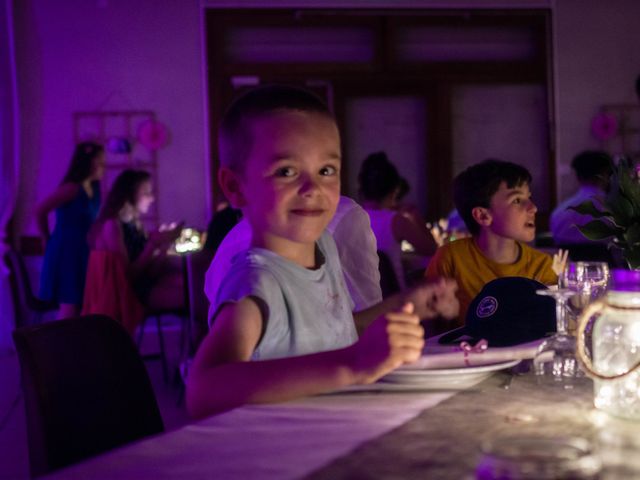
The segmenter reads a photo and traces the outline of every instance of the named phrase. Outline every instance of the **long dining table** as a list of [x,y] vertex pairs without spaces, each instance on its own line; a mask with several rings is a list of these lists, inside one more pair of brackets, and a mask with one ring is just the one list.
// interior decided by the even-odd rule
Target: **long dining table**
[[50,479],[143,479],[299,479],[472,479],[483,454],[481,447],[486,441],[512,435],[525,435],[543,438],[578,437],[587,441],[603,464],[603,472],[596,478],[617,479],[640,478],[640,423],[612,418],[593,409],[593,388],[590,380],[583,379],[569,388],[540,382],[532,373],[516,374],[510,369],[496,371],[471,385],[430,388],[433,386],[379,384],[310,397],[279,404],[245,406],[109,452],[51,474]]

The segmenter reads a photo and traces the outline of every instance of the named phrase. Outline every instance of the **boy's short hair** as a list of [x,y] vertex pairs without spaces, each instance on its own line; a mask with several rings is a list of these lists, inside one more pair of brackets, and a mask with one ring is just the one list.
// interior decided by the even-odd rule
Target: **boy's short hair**
[[468,168],[456,176],[453,187],[454,203],[469,232],[473,235],[480,233],[480,226],[473,217],[472,212],[473,208],[478,207],[489,208],[492,197],[498,190],[503,181],[509,189],[524,184],[530,184],[532,180],[531,174],[525,167],[510,162],[493,159],[487,159]]
[[575,170],[578,180],[582,182],[589,181],[606,181],[612,172],[612,160],[610,155],[603,151],[584,151],[574,157],[570,166]]
[[324,101],[310,91],[298,87],[283,85],[265,85],[253,89],[236,98],[225,112],[220,126],[218,146],[221,164],[232,169],[241,170],[252,147],[251,130],[249,124],[252,120],[277,111],[292,110],[322,114],[334,120],[334,117]]

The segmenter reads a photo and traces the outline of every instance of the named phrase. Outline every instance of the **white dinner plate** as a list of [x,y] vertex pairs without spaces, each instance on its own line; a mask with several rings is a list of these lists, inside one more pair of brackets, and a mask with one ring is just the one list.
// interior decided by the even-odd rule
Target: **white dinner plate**
[[494,372],[515,366],[521,360],[511,360],[509,361],[486,365],[460,368],[436,369],[419,369],[399,368],[381,378],[379,381],[400,384],[418,386],[422,389],[463,389],[472,386],[486,378]]

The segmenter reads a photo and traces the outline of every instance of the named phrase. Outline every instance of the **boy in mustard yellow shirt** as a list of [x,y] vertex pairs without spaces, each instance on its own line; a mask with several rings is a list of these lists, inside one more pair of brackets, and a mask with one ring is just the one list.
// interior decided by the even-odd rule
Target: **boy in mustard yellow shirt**
[[452,328],[463,325],[469,304],[486,283],[497,278],[511,276],[527,277],[548,285],[557,283],[551,256],[526,245],[535,238],[535,216],[538,209],[531,199],[530,185],[532,178],[528,170],[517,164],[493,159],[489,159],[468,168],[454,179],[454,203],[472,237],[460,239],[441,246],[430,261],[425,274],[427,278],[445,277],[455,279],[458,285],[458,299],[460,303],[460,313],[457,321],[446,326]]

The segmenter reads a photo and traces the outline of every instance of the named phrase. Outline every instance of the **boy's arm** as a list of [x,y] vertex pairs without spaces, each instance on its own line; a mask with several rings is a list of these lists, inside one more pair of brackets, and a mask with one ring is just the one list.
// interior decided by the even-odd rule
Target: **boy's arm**
[[381,302],[367,309],[354,313],[354,319],[359,333],[369,326],[377,317],[391,311],[399,309],[403,305],[409,302],[415,306],[415,313],[422,320],[441,316],[447,318],[453,318],[457,316],[459,311],[459,303],[456,296],[457,286],[456,282],[449,279],[440,278],[435,281],[425,280],[403,292],[397,293],[386,298]]
[[355,345],[342,349],[295,357],[258,361],[248,361],[262,334],[263,326],[262,315],[257,303],[248,296],[238,302],[224,305],[216,317],[210,332],[201,345],[189,373],[187,387],[187,408],[191,416],[199,418],[228,410],[247,403],[262,403],[282,401],[302,396],[320,393],[352,384],[371,382],[401,365],[419,359],[424,342],[423,337],[424,333],[417,316],[412,314],[413,307],[407,304],[401,312],[391,313],[378,318]]
[[425,271],[425,278],[429,280],[434,280],[442,277],[447,278],[455,278],[453,264],[452,256],[450,253],[450,245],[445,245],[438,248],[429,263]]

